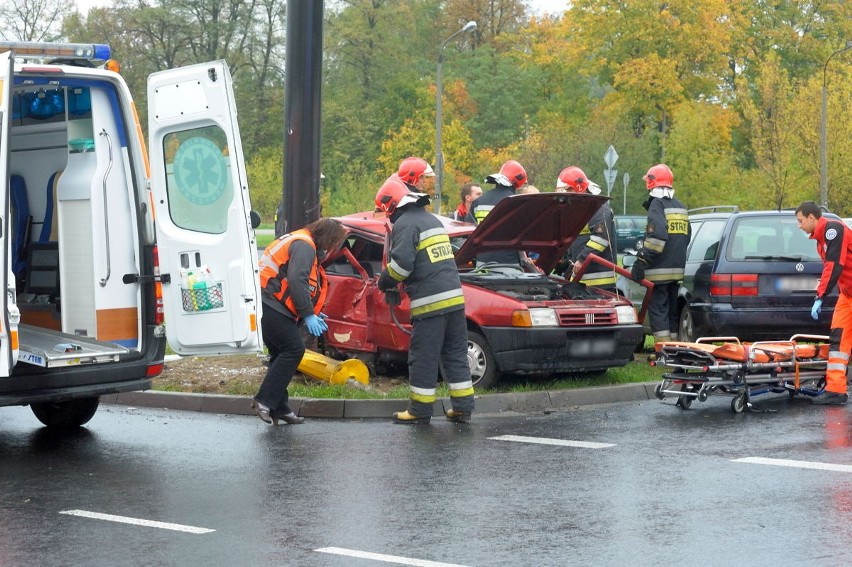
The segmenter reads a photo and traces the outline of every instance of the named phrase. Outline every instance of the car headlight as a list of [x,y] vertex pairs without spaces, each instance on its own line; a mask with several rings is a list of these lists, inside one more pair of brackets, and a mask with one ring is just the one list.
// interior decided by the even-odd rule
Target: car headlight
[[615,312],[616,310],[617,320],[619,324],[629,324],[638,322],[637,314],[635,308],[631,306],[626,305],[616,306]]
[[559,325],[557,316],[555,310],[548,308],[534,308],[527,310],[517,310],[512,313],[512,325],[518,327],[530,327],[555,326]]

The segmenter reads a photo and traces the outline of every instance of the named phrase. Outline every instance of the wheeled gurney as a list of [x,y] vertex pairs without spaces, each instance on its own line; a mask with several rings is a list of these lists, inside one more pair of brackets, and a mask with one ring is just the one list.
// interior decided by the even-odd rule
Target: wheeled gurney
[[795,335],[786,341],[768,341],[744,343],[735,337],[703,337],[694,342],[662,342],[655,345],[655,354],[650,359],[651,366],[667,366],[671,371],[663,374],[662,381],[655,388],[655,395],[662,400],[669,396],[677,396],[676,405],[684,409],[689,408],[695,399],[703,403],[711,395],[732,396],[731,408],[734,413],[741,413],[746,409],[752,409],[751,398],[768,393],[786,393],[792,397],[799,395],[814,396],[823,392],[829,347],[827,335]]

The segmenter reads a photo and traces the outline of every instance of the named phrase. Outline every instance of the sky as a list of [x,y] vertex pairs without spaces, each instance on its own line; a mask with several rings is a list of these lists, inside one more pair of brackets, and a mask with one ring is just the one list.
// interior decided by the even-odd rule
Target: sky
[[[551,13],[559,13],[566,10],[570,0],[530,0],[529,4],[534,12],[538,14]],[[90,8],[98,6],[102,6],[111,4],[110,0],[75,0],[78,10],[83,14],[87,13]]]

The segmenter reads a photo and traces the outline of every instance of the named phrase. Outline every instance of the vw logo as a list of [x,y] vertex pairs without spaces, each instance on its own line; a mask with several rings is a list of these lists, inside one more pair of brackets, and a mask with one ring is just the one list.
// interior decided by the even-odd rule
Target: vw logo
[[795,268],[797,272],[801,272],[804,270],[804,266],[803,263],[797,263],[795,267]]

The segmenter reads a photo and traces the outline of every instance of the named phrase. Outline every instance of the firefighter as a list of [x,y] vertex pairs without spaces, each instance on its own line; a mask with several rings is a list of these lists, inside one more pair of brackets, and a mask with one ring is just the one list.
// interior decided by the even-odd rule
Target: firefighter
[[[527,173],[521,164],[514,160],[508,160],[501,166],[499,172],[486,177],[485,182],[496,186],[487,191],[471,204],[466,218],[467,222],[481,223],[499,201],[515,194],[517,190],[528,182]],[[477,265],[491,263],[519,265],[521,261],[518,251],[506,250],[480,254],[477,258]]]
[[389,304],[399,303],[395,296],[398,284],[402,283],[410,299],[410,315],[412,328],[408,358],[410,393],[408,410],[392,414],[394,422],[402,424],[428,423],[431,419],[436,398],[436,385],[440,366],[449,387],[452,408],[445,413],[449,421],[469,423],[474,407],[474,391],[467,359],[467,333],[463,293],[448,234],[440,220],[423,208],[429,203],[428,195],[411,191],[397,176],[391,176],[381,187],[375,198],[376,207],[384,212],[393,224],[388,261],[377,282],[379,289],[385,292]]
[[[583,261],[592,253],[613,263],[612,241],[615,235],[614,228],[614,216],[609,203],[605,202],[597,211],[572,244],[565,257],[567,265],[562,273],[568,279],[576,275]],[[580,167],[572,166],[562,170],[557,178],[556,192],[572,192],[598,195],[601,191],[599,186],[590,181]],[[583,284],[603,289],[615,293],[616,276],[613,270],[596,263],[590,263],[580,280]]]
[[267,373],[251,405],[264,422],[277,426],[280,419],[290,425],[304,423],[304,418],[298,416],[289,408],[287,388],[305,352],[305,344],[298,325],[303,322],[310,334],[317,337],[327,330],[321,311],[327,292],[327,278],[320,263],[327,251],[335,250],[345,238],[345,229],[338,221],[331,219],[320,219],[303,228],[274,240],[265,250],[259,262],[263,312],[261,322],[264,342],[268,349],[270,358]]
[[795,210],[799,227],[817,242],[817,250],[824,263],[823,271],[817,287],[811,315],[815,320],[819,319],[824,296],[838,286],[839,292],[830,327],[830,342],[826,373],[826,385],[824,391],[811,399],[812,404],[825,405],[845,405],[848,399],[846,374],[852,345],[852,232],[840,219],[828,219],[823,217],[819,206],[815,202],[805,201]]
[[402,160],[399,165],[397,175],[412,191],[422,191],[425,183],[425,178],[435,176],[434,172],[428,162],[422,158],[416,157],[409,157]]
[[650,168],[644,177],[649,196],[642,206],[648,211],[644,244],[637,254],[637,259],[632,268],[632,279],[638,281],[645,279],[655,283],[648,309],[651,328],[655,342],[667,341],[677,336],[678,320],[677,304],[679,283],[684,277],[687,249],[691,234],[687,208],[674,197],[673,174],[667,165],[659,164]]

